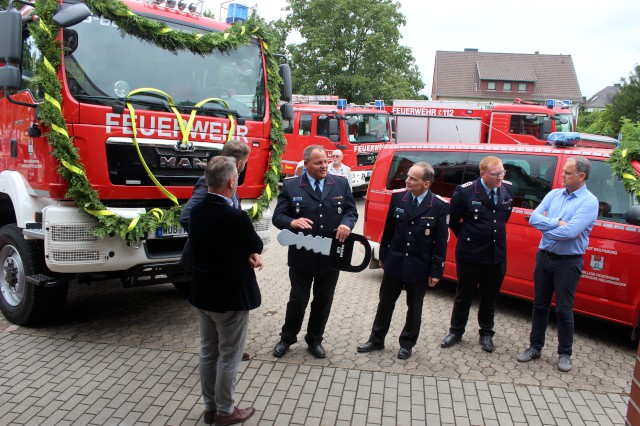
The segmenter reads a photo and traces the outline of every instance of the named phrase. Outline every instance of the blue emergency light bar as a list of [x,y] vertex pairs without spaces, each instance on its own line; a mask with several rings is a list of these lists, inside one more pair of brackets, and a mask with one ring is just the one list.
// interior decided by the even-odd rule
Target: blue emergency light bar
[[339,110],[343,110],[346,109],[347,101],[346,99],[338,99],[337,103],[337,107]]
[[576,132],[553,132],[548,136],[547,143],[554,146],[559,147],[572,147],[576,145],[580,140],[580,133]]
[[381,110],[385,109],[384,108],[384,101],[382,100],[375,100],[375,108]]

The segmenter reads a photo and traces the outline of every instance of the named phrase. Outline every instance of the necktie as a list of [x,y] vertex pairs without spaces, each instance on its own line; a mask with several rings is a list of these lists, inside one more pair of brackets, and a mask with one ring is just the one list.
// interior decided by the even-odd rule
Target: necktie
[[417,209],[418,205],[418,201],[417,197],[414,197],[411,206],[411,210],[414,211]]
[[317,194],[318,198],[320,198],[322,194],[322,192],[320,188],[320,184],[319,180],[316,180],[315,183],[315,193]]
[[492,189],[489,194],[490,203],[494,208],[495,206],[495,198],[494,200],[495,191],[496,190]]

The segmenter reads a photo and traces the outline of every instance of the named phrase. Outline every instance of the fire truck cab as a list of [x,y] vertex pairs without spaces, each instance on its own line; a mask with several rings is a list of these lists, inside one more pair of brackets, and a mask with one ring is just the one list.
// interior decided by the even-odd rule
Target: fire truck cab
[[[507,172],[505,179],[511,181],[514,194],[514,208],[507,226],[507,272],[500,292],[512,296],[532,300],[534,295],[533,274],[536,253],[541,234],[527,223],[530,215],[550,190],[562,187],[562,169],[568,157],[581,155],[589,159],[592,167],[586,186],[599,200],[600,208],[584,259],[584,268],[575,298],[575,312],[638,328],[640,311],[640,273],[635,264],[640,255],[640,223],[630,218],[638,217],[639,206],[633,196],[627,192],[620,179],[613,173],[607,161],[611,153],[610,149],[597,148],[544,146],[476,144],[413,143],[386,146],[380,152],[366,199],[364,219],[364,235],[371,243],[374,256],[371,266],[378,267],[379,245],[392,192],[404,190],[407,170],[416,162],[425,161],[435,168],[435,176],[430,190],[443,197],[450,198],[458,185],[474,180],[479,177],[479,163],[484,156],[493,155],[501,159]],[[444,275],[448,280],[456,280],[455,246],[457,237],[450,232]]]
[[[284,131],[287,144],[282,160],[282,173],[284,177],[294,175],[297,164],[303,159],[303,149],[310,145],[319,145],[324,147],[329,156],[334,149],[339,149],[344,153],[343,163],[351,169],[350,176],[352,189],[355,195],[365,195],[372,170],[380,149],[393,139],[392,128],[389,114],[384,110],[381,102],[379,107],[346,105],[346,100],[340,100],[335,96],[327,96],[318,99],[336,101],[334,105],[323,105],[315,103],[297,103],[293,105],[293,119],[284,121]],[[294,102],[302,100],[300,95],[294,95]]]

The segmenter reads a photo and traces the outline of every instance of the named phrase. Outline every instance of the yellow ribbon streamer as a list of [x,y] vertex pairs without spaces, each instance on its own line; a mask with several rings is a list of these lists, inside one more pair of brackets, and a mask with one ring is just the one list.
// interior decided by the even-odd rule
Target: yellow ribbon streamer
[[626,173],[625,173],[621,175],[623,176],[622,177],[627,179],[636,181],[637,179],[636,177],[630,174]]
[[45,100],[52,104],[55,107],[60,111],[61,111],[61,106],[59,102],[54,98],[46,93],[44,95]]
[[69,170],[74,173],[82,176],[85,174],[83,170],[80,168],[73,165],[69,163],[65,160],[61,160],[62,165]]
[[136,218],[133,218],[128,227],[126,232],[128,233],[132,231],[134,229],[138,222],[139,221],[139,217],[134,217]]
[[46,57],[44,57],[44,63],[47,69],[53,73],[56,74],[56,70],[55,69]]
[[42,19],[38,19],[39,23],[39,26],[48,33],[51,34],[50,30],[49,29],[43,21]]
[[115,213],[109,210],[91,210],[85,209],[86,212],[94,216],[106,216],[115,215]]
[[266,184],[265,191],[266,189],[267,196],[267,200],[270,201],[272,196],[270,186],[269,184]]
[[277,176],[279,173],[279,171],[276,165],[272,165],[272,169]]
[[624,149],[621,154],[622,158],[626,158],[627,154],[627,149]]
[[[133,141],[139,158],[147,174],[152,181],[168,199],[169,198],[174,204],[179,205],[178,199],[170,192],[158,181],[149,168],[141,153],[137,139],[137,131],[135,111],[130,102],[125,103],[129,110],[131,121],[133,136]],[[172,109],[178,118],[179,123],[183,122],[180,116],[173,106],[173,99],[167,94],[159,89],[147,88],[141,88],[131,91],[127,96],[127,98],[134,94],[142,92],[153,92],[162,94],[168,98]],[[182,123],[181,130],[184,125]],[[133,224],[134,228],[135,224]]]
[[65,128],[60,127],[53,123],[50,124],[51,128],[57,132],[67,137],[68,138],[69,136]]
[[253,206],[251,210],[252,212],[251,216],[253,217],[256,216],[257,212],[258,204],[256,201]]
[[158,223],[162,223],[164,218],[164,213],[161,209],[157,208],[154,208],[149,211],[149,212],[155,216]]
[[[199,108],[203,105],[210,102],[217,102],[222,103],[227,110],[230,109],[229,103],[220,98],[207,98],[195,104],[195,107]],[[227,141],[231,140],[233,136],[235,129],[235,120],[232,114],[228,114],[227,118],[230,120],[230,129],[228,134]],[[190,132],[196,113],[195,109],[191,111],[190,118],[187,127]]]

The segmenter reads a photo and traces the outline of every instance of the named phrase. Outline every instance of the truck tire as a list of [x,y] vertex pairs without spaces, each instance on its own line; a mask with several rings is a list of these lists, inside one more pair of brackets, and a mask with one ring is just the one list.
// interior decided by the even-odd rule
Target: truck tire
[[180,282],[174,282],[173,284],[175,288],[180,295],[185,298],[188,298],[190,292],[191,282],[192,281],[184,281]]
[[34,324],[48,315],[63,308],[66,301],[68,287],[67,283],[54,287],[43,287],[27,282],[26,277],[35,274],[48,272],[44,260],[43,241],[35,240],[25,240],[20,229],[14,223],[0,227],[0,310],[9,321],[19,325]]

